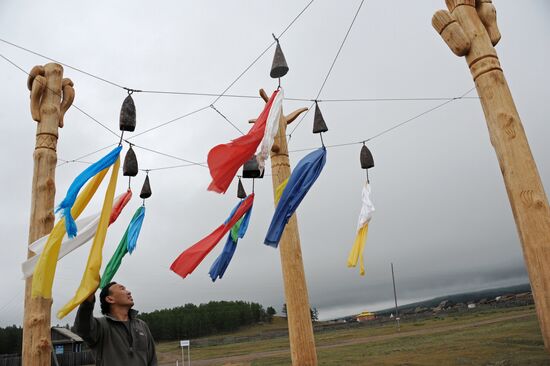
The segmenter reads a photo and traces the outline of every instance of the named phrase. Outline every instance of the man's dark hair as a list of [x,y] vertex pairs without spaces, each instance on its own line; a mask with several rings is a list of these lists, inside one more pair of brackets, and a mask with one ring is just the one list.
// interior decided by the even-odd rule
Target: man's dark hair
[[106,301],[106,297],[110,295],[110,287],[115,284],[118,284],[114,281],[109,283],[101,290],[100,295],[100,301],[101,313],[105,315],[109,314],[110,312],[110,305],[111,304]]

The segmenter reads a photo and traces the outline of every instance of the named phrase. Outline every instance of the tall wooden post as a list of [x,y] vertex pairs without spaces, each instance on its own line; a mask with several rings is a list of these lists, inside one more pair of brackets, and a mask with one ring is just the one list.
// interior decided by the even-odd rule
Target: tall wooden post
[[[74,96],[73,84],[70,79],[63,79],[63,69],[60,64],[50,63],[43,66],[35,66],[30,72],[27,85],[31,93],[31,110],[32,118],[37,122],[35,150],[33,156],[34,160],[29,237],[29,244],[50,232],[54,226],[55,170],[57,159],[56,150],[58,135],[58,127],[63,127],[63,116],[72,103]],[[51,362],[51,350],[50,331],[51,309],[52,299],[31,298],[32,276],[25,281],[25,297],[22,354],[23,366],[49,366]],[[32,257],[34,253],[28,250],[28,258]]]
[[[301,251],[296,212],[288,222],[280,241],[279,247],[283,276],[289,333],[292,364],[296,366],[317,366],[317,358],[311,318],[309,300]],[[273,190],[274,196],[277,187],[291,175],[286,134],[287,125],[293,122],[301,113],[305,112],[308,108],[301,108],[286,116],[281,112],[278,132],[275,138],[271,153],[271,159]],[[262,88],[259,93],[267,104],[268,96]]]
[[496,11],[491,0],[445,0],[449,11],[439,10],[433,15],[432,24],[454,53],[460,56],[465,56],[480,98],[488,127],[491,142],[495,149],[512,209],[523,250],[524,258],[529,275],[539,321],[546,349],[550,352],[550,210],[545,192],[520,119],[494,47],[501,38],[496,22]]

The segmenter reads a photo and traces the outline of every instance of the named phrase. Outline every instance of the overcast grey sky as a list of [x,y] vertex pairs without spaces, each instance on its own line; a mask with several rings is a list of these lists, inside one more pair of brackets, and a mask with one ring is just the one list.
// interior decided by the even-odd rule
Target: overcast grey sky
[[[520,245],[495,154],[491,146],[478,99],[456,100],[370,142],[376,165],[370,173],[375,210],[365,251],[366,277],[345,266],[353,242],[365,173],[359,166],[359,145],[329,148],[326,167],[297,212],[311,306],[318,307],[322,319],[388,306],[392,300],[390,261],[395,264],[400,302],[451,293],[527,282]],[[0,4],[0,37],[125,86],[141,89],[220,93],[251,63],[306,5],[307,1],[238,1],[96,2],[4,0]],[[209,233],[223,221],[237,200],[235,183],[224,196],[205,191],[210,181],[208,170],[199,166],[150,172],[152,191],[137,250],[125,259],[115,278],[133,291],[137,310],[146,311],[189,303],[241,299],[273,306],[279,311],[284,300],[279,252],[262,244],[273,212],[271,179],[256,182],[256,200],[249,231],[241,241],[224,278],[213,284],[206,273],[223,246],[224,240],[186,280],[169,271],[170,263],[185,249]],[[431,14],[444,6],[444,1],[366,1],[319,99],[457,97],[474,86],[464,60],[453,55],[431,26]],[[25,74],[0,59],[1,133],[4,137],[0,165],[2,169],[2,232],[5,239],[0,251],[0,326],[22,323],[24,285],[19,268],[26,255],[35,127],[30,115]],[[550,62],[548,43],[550,3],[544,0],[518,1],[495,1],[502,38],[497,50],[545,186],[550,183],[549,135],[550,77],[545,69]],[[360,2],[316,0],[280,40],[291,71],[282,81],[287,98],[315,98]],[[324,140],[328,145],[363,140],[442,103],[442,101],[328,102],[320,104],[329,128]],[[190,160],[204,162],[210,148],[240,135],[213,110],[208,109],[134,139],[135,143]],[[65,75],[75,82],[75,104],[116,131],[124,91],[65,67]],[[115,137],[72,107],[66,115],[58,146],[58,157],[70,160],[116,141]],[[138,114],[137,133],[211,103],[213,97],[134,94]],[[80,281],[88,253],[89,245],[60,261],[54,285],[53,314],[72,297]],[[278,85],[269,76],[273,47],[228,92],[255,96],[261,86],[269,93]],[[258,116],[264,104],[259,99],[221,98],[215,106],[241,129],[249,129],[248,119]],[[109,260],[140,200],[135,198],[108,233],[104,251],[104,264]],[[311,134],[312,117],[310,113],[292,136],[290,150],[320,146],[318,137]],[[48,61],[0,42],[0,53],[27,70]],[[87,165],[72,163],[57,168],[57,203],[62,199],[71,181]],[[136,149],[141,169],[182,164],[177,160]],[[100,209],[104,190],[100,191],[86,212],[91,213]],[[285,101],[285,112],[310,104],[306,102]],[[137,194],[145,175],[141,173],[132,183]],[[291,153],[293,166],[307,152]],[[52,323],[73,322],[72,314],[60,322],[52,316]],[[127,179],[120,179],[118,191],[124,191]],[[97,161],[101,153],[85,159]]]

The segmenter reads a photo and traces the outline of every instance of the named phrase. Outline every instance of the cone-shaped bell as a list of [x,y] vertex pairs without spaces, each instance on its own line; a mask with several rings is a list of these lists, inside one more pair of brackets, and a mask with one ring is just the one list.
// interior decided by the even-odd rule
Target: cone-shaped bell
[[145,199],[151,197],[152,193],[151,190],[150,183],[148,175],[146,177],[140,193],[140,198]]
[[284,55],[278,41],[277,44],[274,56],[270,74],[271,78],[279,78],[284,76],[288,73],[289,69]]
[[256,155],[255,155],[243,165],[243,172],[242,177],[245,178],[263,178],[264,174],[264,170],[260,171],[258,162],[256,158]]
[[374,162],[373,157],[369,149],[364,145],[361,149],[360,156],[361,169],[369,169],[374,167]]
[[313,128],[313,133],[317,133],[326,132],[328,131],[328,128],[325,122],[322,114],[319,108],[317,102],[316,104]]
[[241,179],[239,179],[238,182],[238,188],[237,197],[241,199],[247,198],[246,197],[247,195],[243,185],[242,184]]
[[128,176],[135,177],[138,173],[138,162],[134,151],[131,146],[126,154],[123,166],[123,174],[124,176]]
[[135,130],[136,124],[136,111],[134,102],[130,94],[125,99],[122,105],[120,113],[119,127],[121,131],[129,131],[131,132]]

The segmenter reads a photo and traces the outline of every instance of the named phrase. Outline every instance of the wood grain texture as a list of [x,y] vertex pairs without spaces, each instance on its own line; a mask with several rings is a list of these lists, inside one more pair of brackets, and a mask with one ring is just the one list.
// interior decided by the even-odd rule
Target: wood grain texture
[[[31,113],[33,118],[37,123],[35,150],[33,154],[34,164],[32,186],[29,244],[50,232],[54,226],[55,172],[57,161],[56,149],[58,136],[58,130],[62,114],[60,110],[63,78],[63,69],[60,64],[50,63],[44,66],[35,66],[30,74],[27,85],[31,92]],[[25,281],[25,296],[23,329],[22,366],[49,366],[51,362],[51,344],[50,335],[51,311],[52,299],[31,298],[32,276]],[[72,102],[71,98],[67,100],[66,111]],[[34,252],[28,251],[28,257],[34,256]],[[65,84],[72,89],[72,82]]]
[[470,50],[465,56],[479,95],[489,132],[491,142],[495,150],[505,184],[523,251],[524,258],[532,287],[538,317],[546,349],[550,352],[550,208],[524,129],[494,47],[501,38],[496,22],[496,12],[491,0],[447,0],[446,2],[452,16],[460,25],[471,43]]
[[[292,366],[317,366],[317,357],[311,317],[308,293],[303,263],[296,212],[295,212],[287,224],[280,240],[279,247],[283,277],[288,321]],[[271,164],[274,200],[276,188],[289,177],[291,173],[286,135],[286,130],[289,123],[297,118],[302,113],[308,108],[301,108],[286,116],[282,112],[279,122],[279,128],[271,152]],[[262,88],[259,95],[267,102],[268,96]]]

